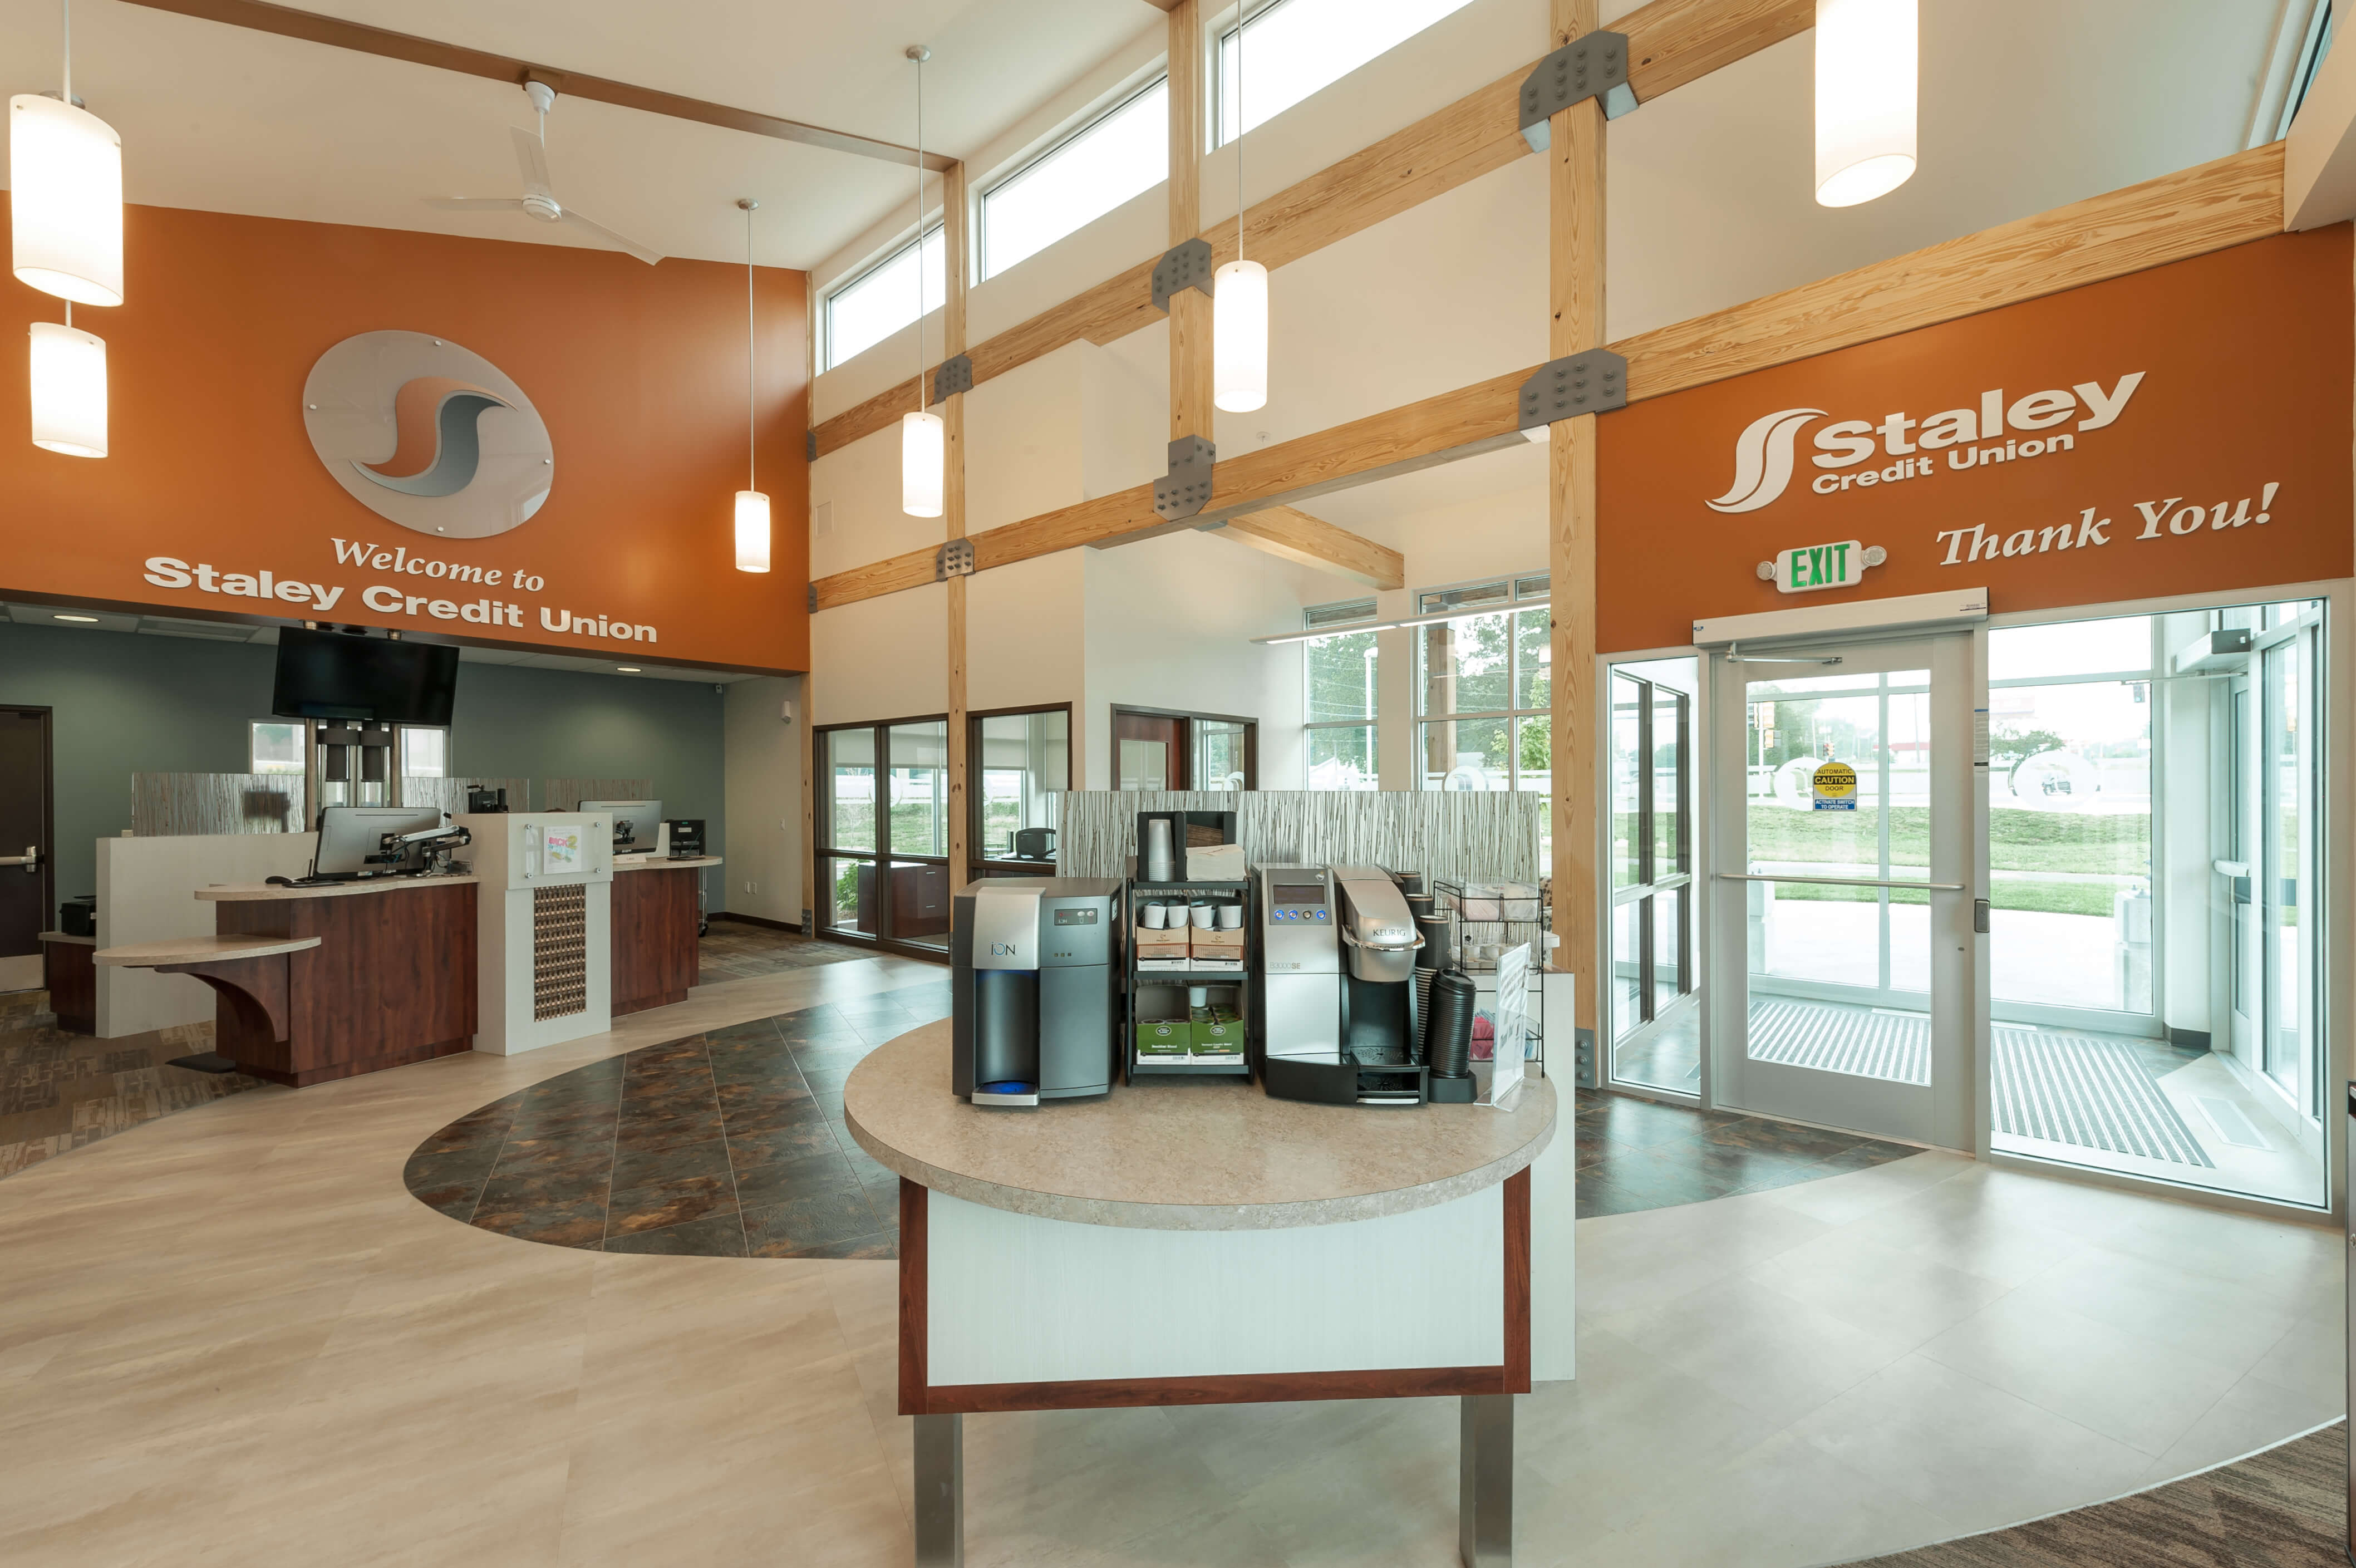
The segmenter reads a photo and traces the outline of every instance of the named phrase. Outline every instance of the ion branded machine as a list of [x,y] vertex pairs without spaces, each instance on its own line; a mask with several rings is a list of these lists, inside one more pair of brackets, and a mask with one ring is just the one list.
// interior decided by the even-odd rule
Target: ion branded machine
[[605,812],[527,812],[470,815],[458,820],[472,832],[473,870],[478,880],[478,1012],[475,1050],[509,1056],[602,1032],[610,1027],[612,819]]
[[983,878],[956,895],[952,932],[953,1091],[978,1105],[1035,1106],[1043,1101],[1108,1094],[1116,1066],[1119,1014],[1114,961],[1120,886],[1117,879]]
[[1428,1069],[1417,1059],[1413,978],[1414,954],[1423,942],[1395,878],[1378,867],[1266,866],[1259,869],[1261,1074],[1266,1092],[1277,1097],[1344,1104],[1421,1104],[1425,1100]]

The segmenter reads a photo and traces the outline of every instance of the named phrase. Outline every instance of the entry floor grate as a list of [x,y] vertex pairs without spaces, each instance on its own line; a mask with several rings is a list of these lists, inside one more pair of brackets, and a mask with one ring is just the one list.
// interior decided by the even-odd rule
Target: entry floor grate
[[[2205,1168],[2215,1168],[2191,1130],[2156,1086],[2132,1043],[2085,1034],[1998,1024],[1993,1027],[1992,1087],[1997,1130],[2008,1134]],[[1927,1015],[1776,999],[1752,1003],[1748,1053],[1754,1059],[1923,1086],[1930,1082],[1930,1025]]]

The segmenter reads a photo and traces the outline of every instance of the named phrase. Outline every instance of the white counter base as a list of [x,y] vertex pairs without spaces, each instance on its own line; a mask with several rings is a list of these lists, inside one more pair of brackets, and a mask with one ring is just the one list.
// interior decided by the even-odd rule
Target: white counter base
[[933,1386],[1500,1365],[1505,1359],[1503,1187],[1495,1186],[1445,1204],[1353,1223],[1270,1230],[1151,1230],[1076,1223],[988,1208],[936,1193],[928,1199],[928,1367]]

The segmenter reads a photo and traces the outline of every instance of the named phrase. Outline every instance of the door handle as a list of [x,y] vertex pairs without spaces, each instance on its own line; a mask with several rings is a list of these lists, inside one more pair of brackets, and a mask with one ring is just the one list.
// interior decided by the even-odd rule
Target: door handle
[[0,865],[20,865],[28,875],[37,872],[40,860],[38,845],[27,845],[23,856],[0,856]]

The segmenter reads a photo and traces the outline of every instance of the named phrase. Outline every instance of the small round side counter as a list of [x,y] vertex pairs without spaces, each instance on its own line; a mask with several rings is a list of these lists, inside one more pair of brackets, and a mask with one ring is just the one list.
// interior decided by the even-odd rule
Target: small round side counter
[[845,1086],[845,1123],[863,1150],[901,1176],[899,1411],[917,1418],[918,1564],[961,1562],[961,1415],[1046,1409],[1455,1395],[1463,1401],[1460,1543],[1467,1564],[1510,1563],[1513,1395],[1571,1373],[1572,1147],[1554,1145],[1558,1101],[1550,1080],[1529,1079],[1511,1110],[1439,1104],[1408,1110],[1341,1107],[1271,1100],[1256,1085],[1231,1079],[1129,1086],[1102,1098],[1022,1110],[977,1108],[951,1093],[950,1025],[943,1020],[884,1044],[859,1064]]

